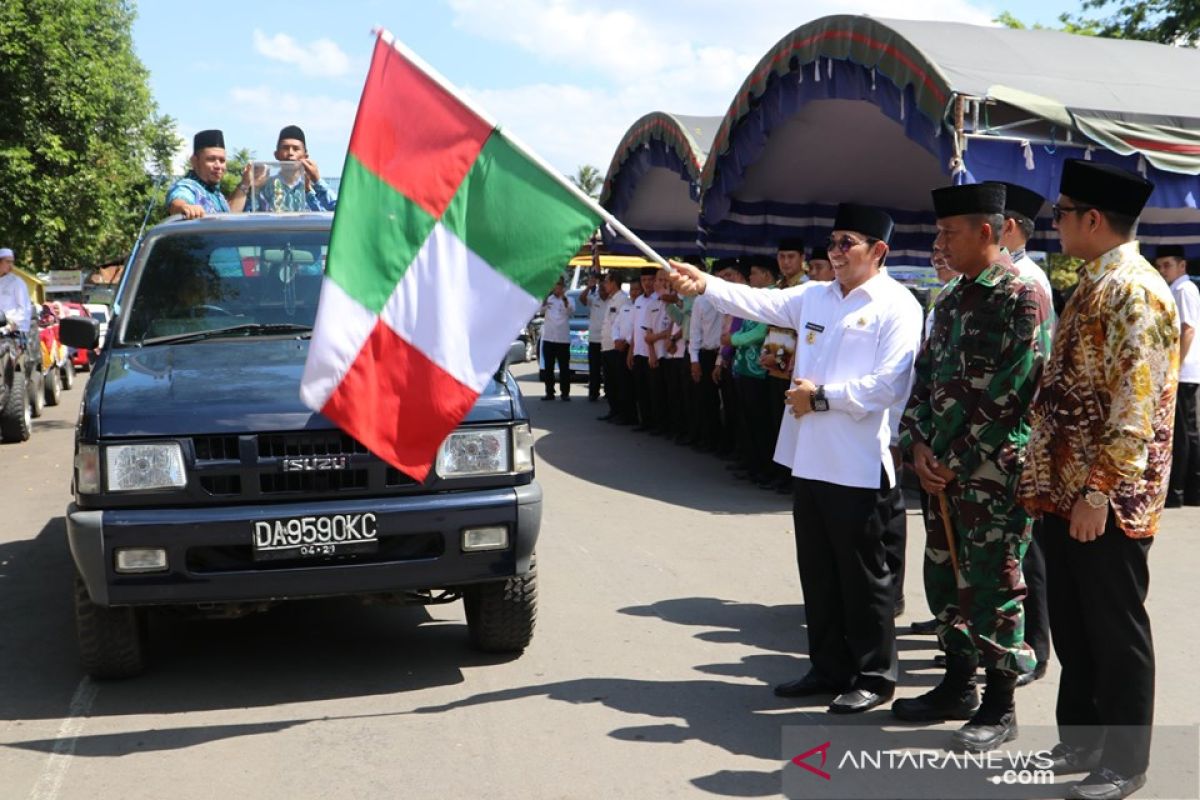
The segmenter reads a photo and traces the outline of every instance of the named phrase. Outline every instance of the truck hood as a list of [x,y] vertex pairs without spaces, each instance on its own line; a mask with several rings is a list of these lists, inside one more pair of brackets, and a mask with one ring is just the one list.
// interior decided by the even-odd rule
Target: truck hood
[[[306,340],[282,337],[232,338],[114,351],[107,358],[99,416],[101,437],[156,436],[326,429],[335,427],[328,419],[302,405],[299,388],[309,344]],[[469,423],[507,421],[513,419],[513,405],[507,387],[493,379],[485,389],[466,419]]]

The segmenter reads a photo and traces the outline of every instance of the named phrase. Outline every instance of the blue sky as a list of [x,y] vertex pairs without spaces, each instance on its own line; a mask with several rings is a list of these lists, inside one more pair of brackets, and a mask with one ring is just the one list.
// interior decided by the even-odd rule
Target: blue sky
[[782,36],[804,22],[831,13],[865,13],[881,16],[987,23],[1004,9],[1026,21],[1053,24],[1061,12],[1078,10],[1079,0],[912,0],[901,7],[895,0],[808,0],[799,4],[772,0],[660,0],[652,3],[606,0],[208,0],[200,6],[153,0],[139,0],[133,41],[148,71],[159,110],[174,117],[189,153],[192,133],[209,126],[224,129],[229,148],[246,147],[269,159],[280,127],[295,123],[305,129],[310,153],[326,175],[339,175],[373,43],[370,31],[376,24],[387,28],[552,164],[567,174],[586,162],[604,171],[621,134],[641,115],[658,110],[701,115],[721,115],[750,68]]

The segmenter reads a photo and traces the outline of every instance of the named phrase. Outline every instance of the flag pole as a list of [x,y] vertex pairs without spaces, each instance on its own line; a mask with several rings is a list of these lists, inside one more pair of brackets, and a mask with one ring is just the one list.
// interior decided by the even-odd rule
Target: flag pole
[[435,83],[501,135],[526,158],[533,162],[602,219],[609,227],[632,245],[643,255],[664,269],[672,270],[667,260],[631,231],[612,214],[541,158],[522,142],[500,127],[490,116],[464,95],[435,69],[385,29],[377,27],[372,32],[430,78]]

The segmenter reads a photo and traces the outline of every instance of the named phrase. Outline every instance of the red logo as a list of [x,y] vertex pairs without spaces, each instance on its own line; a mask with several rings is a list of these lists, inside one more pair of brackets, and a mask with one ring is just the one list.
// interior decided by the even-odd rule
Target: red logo
[[824,767],[826,763],[828,752],[831,742],[826,742],[792,758],[790,762],[826,780],[831,780],[831,775],[823,770],[810,764],[806,763],[806,760],[816,754],[820,753],[820,767]]

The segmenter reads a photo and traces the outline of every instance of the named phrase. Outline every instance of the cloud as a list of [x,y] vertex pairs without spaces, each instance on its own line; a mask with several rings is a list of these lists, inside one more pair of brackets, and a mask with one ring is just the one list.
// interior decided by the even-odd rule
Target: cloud
[[304,45],[285,33],[277,33],[271,37],[256,28],[253,32],[253,43],[255,51],[266,58],[296,67],[305,75],[311,77],[338,77],[349,73],[351,60],[336,43],[329,39],[318,39]]

